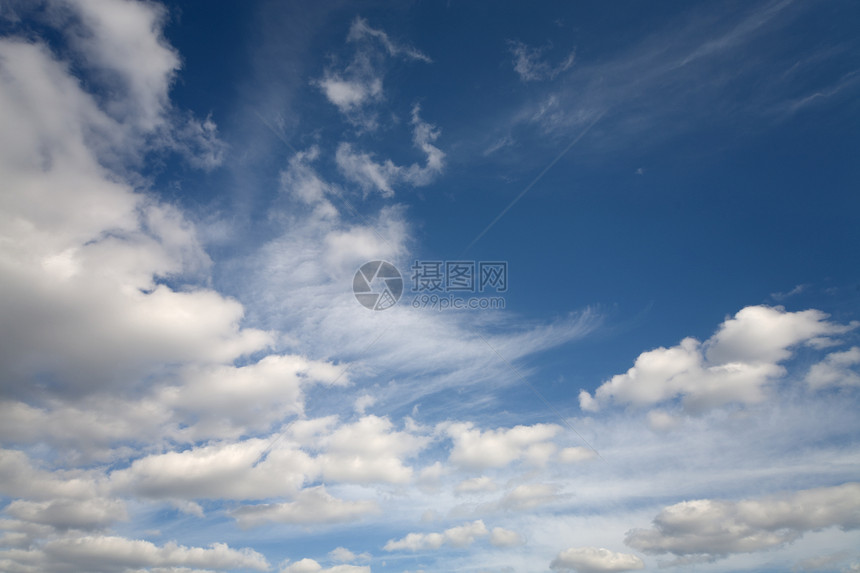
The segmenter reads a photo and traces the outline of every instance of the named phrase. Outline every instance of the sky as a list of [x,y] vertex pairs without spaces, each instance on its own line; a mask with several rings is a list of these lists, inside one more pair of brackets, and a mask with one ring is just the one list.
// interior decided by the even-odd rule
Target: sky
[[266,571],[278,573],[593,573],[631,571],[860,572],[860,164],[860,7],[851,0],[707,2],[236,2],[104,0],[4,0],[0,2],[0,572],[179,573]]

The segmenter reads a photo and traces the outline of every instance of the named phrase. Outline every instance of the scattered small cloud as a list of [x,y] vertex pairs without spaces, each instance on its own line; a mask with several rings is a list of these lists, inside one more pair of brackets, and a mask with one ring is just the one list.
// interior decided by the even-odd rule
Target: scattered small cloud
[[847,483],[839,486],[818,488],[736,502],[705,499],[678,503],[664,509],[655,517],[652,528],[630,530],[624,542],[634,548],[652,555],[670,553],[681,557],[692,556],[714,559],[738,553],[746,553],[767,550],[797,540],[806,533],[832,527],[848,530],[860,527],[860,483]]
[[550,568],[556,571],[582,573],[601,573],[629,571],[643,569],[645,563],[638,557],[631,554],[615,552],[605,548],[589,547],[576,547],[561,551],[551,563]]
[[531,47],[519,41],[513,40],[508,42],[509,49],[513,57],[513,68],[523,82],[528,82],[554,79],[560,74],[573,66],[576,56],[576,50],[572,51],[558,63],[553,66],[544,60],[544,53],[549,50],[550,46],[538,47]]

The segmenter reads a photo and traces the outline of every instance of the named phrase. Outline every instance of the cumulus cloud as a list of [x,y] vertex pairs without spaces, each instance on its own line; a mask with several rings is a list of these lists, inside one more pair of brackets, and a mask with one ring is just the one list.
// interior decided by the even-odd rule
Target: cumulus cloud
[[521,484],[506,494],[497,502],[482,507],[491,511],[497,509],[515,511],[523,511],[533,509],[539,506],[547,504],[559,499],[557,486],[549,484]]
[[271,423],[289,416],[303,413],[304,389],[314,384],[345,385],[350,381],[341,369],[329,363],[311,360],[298,356],[273,354],[241,367],[230,365],[195,365],[187,367],[181,375],[179,384],[162,388],[157,393],[158,402],[173,409],[181,419],[195,422],[193,432],[199,437],[237,437],[249,429],[266,430]]
[[561,450],[558,454],[558,460],[563,463],[577,463],[587,461],[597,457],[597,453],[593,450],[589,448],[578,446],[574,447],[568,447]]
[[513,547],[521,545],[525,542],[521,535],[515,531],[500,527],[496,527],[492,529],[490,536],[490,543],[496,547]]
[[631,530],[624,540],[629,546],[649,554],[662,554],[669,553],[679,556],[700,556],[710,560],[736,553],[746,553],[770,549],[796,540],[808,532],[833,527],[849,530],[860,527],[860,483],[847,483],[839,486],[801,490],[797,492],[735,502],[706,499],[683,502],[665,508],[655,517],[652,528]]
[[48,501],[58,498],[86,500],[98,497],[101,489],[94,472],[67,470],[48,471],[39,467],[22,451],[7,449],[0,449],[0,494],[16,498],[25,498],[37,501]]
[[134,460],[128,468],[117,470],[110,474],[110,484],[114,491],[157,499],[226,499],[247,500],[296,494],[309,477],[318,474],[318,465],[310,455],[303,451],[285,447],[273,449],[261,462],[261,456],[269,445],[267,440],[252,439],[235,443],[214,443],[181,451],[174,451],[147,456]]
[[63,564],[71,570],[106,571],[126,571],[133,568],[168,567],[186,567],[225,570],[241,568],[265,571],[270,569],[270,565],[262,555],[250,549],[233,549],[222,543],[215,543],[206,548],[182,546],[172,542],[159,546],[145,540],[133,540],[115,536],[84,536],[63,538],[47,542],[39,552],[41,559]]
[[531,47],[519,41],[509,41],[509,49],[513,57],[513,68],[523,82],[555,79],[558,75],[567,70],[572,66],[575,60],[575,50],[570,52],[562,61],[555,65],[551,65],[543,59],[543,54],[549,47]]
[[363,417],[354,423],[342,426],[329,435],[320,438],[319,443],[326,450],[319,458],[325,478],[332,480],[364,483],[377,481],[395,483],[405,483],[411,479],[413,471],[403,463],[403,458],[414,455],[429,443],[429,438],[404,431],[393,430],[393,424],[386,418],[370,415]]
[[255,527],[269,523],[312,524],[345,522],[359,519],[378,510],[377,504],[372,501],[348,501],[336,498],[328,493],[323,485],[301,491],[292,502],[243,506],[231,512],[240,527],[245,528]]
[[860,364],[860,347],[853,347],[846,351],[830,353],[820,362],[811,366],[805,378],[811,388],[816,389],[831,387],[855,387],[860,386],[860,378],[856,366]]
[[338,547],[328,553],[331,560],[347,563],[355,561],[368,561],[372,556],[368,553],[355,554],[355,553],[344,547]]
[[476,521],[447,529],[440,533],[411,533],[399,540],[389,540],[383,548],[387,551],[407,550],[412,551],[440,549],[444,545],[461,548],[471,546],[478,538],[488,536],[489,532],[481,519]]
[[169,104],[168,97],[169,87],[180,66],[180,59],[176,51],[166,43],[161,33],[166,11],[162,5],[124,0],[96,0],[88,2],[59,2],[78,19],[81,25],[70,28],[74,45],[83,53],[85,63],[103,73],[99,76],[114,91],[119,91],[122,95],[107,106],[108,111],[126,121],[135,121],[143,130],[152,130],[160,123]]
[[396,165],[389,159],[378,163],[370,153],[355,151],[350,143],[340,143],[336,153],[336,161],[339,169],[346,178],[362,187],[366,191],[374,190],[386,197],[394,196],[394,186],[403,183],[417,187],[429,185],[443,170],[445,154],[432,143],[439,137],[439,131],[433,126],[420,119],[420,107],[416,106],[412,110],[413,144],[426,155],[426,164],[422,166],[416,163],[406,166]]
[[449,459],[454,464],[471,469],[498,468],[506,466],[517,460],[528,460],[538,464],[543,463],[556,448],[548,441],[558,434],[562,428],[552,424],[538,424],[531,426],[518,426],[508,429],[487,430],[482,431],[466,421],[443,425],[444,433],[452,439],[454,446],[451,451]]
[[268,333],[241,328],[242,305],[207,288],[189,285],[181,291],[163,284],[168,277],[179,283],[201,277],[210,262],[197,241],[194,228],[177,209],[139,192],[103,167],[92,133],[108,133],[122,128],[76,80],[45,46],[6,39],[0,41],[0,134],[0,169],[9,192],[0,193],[0,268],[6,288],[0,305],[2,382],[0,394],[20,396],[34,385],[25,382],[35,375],[49,379],[62,376],[64,394],[87,393],[115,380],[146,374],[159,364],[189,361],[225,362],[262,349],[272,342]]
[[686,338],[677,346],[652,350],[641,354],[628,372],[613,377],[598,388],[593,397],[585,391],[580,393],[580,408],[592,412],[610,401],[637,406],[646,406],[665,402],[680,397],[687,411],[702,411],[735,402],[745,404],[759,403],[766,398],[768,385],[785,374],[785,369],[780,363],[792,356],[794,348],[829,335],[841,334],[857,327],[856,323],[842,325],[828,321],[828,315],[818,310],[789,312],[780,307],[755,306],[745,308],[723,323],[713,336],[703,343],[693,338]]
[[89,530],[100,529],[120,520],[124,520],[128,517],[125,504],[122,500],[95,498],[86,500],[64,499],[56,499],[38,502],[22,500],[14,500],[5,508],[4,512],[22,521],[50,526],[59,529],[74,529]]
[[408,483],[414,471],[403,461],[417,453],[429,443],[429,437],[406,431],[397,431],[389,419],[366,415],[353,423],[337,425],[335,417],[297,421],[276,441],[261,439],[215,442],[183,450],[150,455],[134,460],[129,467],[110,473],[111,490],[156,499],[224,499],[247,500],[296,495],[305,484],[321,477],[331,482],[366,484],[376,482],[393,483]]
[[464,494],[495,491],[498,487],[496,483],[488,476],[478,476],[480,477],[471,478],[460,482],[455,488],[456,493]]
[[642,569],[644,565],[643,561],[635,555],[615,552],[604,548],[590,547],[579,547],[562,550],[551,563],[550,568],[557,571],[566,571],[580,573],[618,572]]
[[306,558],[291,564],[284,564],[280,569],[280,573],[371,573],[371,568],[368,566],[342,565],[336,565],[329,568],[325,568],[313,559]]

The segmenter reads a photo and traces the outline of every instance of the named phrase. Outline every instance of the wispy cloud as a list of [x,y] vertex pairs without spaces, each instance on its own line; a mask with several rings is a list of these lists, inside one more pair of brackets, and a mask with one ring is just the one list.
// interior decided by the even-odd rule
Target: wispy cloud
[[376,190],[385,197],[391,197],[395,194],[394,186],[402,182],[417,187],[429,185],[443,171],[445,154],[433,144],[440,134],[434,126],[423,121],[420,117],[420,107],[416,105],[412,111],[413,144],[426,155],[426,164],[422,166],[417,164],[406,166],[399,166],[388,160],[377,162],[370,153],[355,152],[350,143],[341,143],[337,149],[336,162],[342,174],[349,180],[361,186],[365,191]]
[[355,46],[355,51],[349,63],[343,69],[330,68],[314,84],[322,90],[328,101],[335,105],[348,121],[361,130],[372,131],[378,127],[378,113],[372,105],[384,101],[383,82],[387,65],[386,58],[398,58],[431,63],[432,60],[414,48],[394,42],[384,31],[370,27],[365,19],[358,17],[353,22],[347,37],[348,44]]
[[531,47],[519,41],[511,40],[509,44],[509,49],[514,58],[513,63],[513,68],[523,82],[546,80],[552,80],[573,66],[576,57],[575,50],[570,52],[565,58],[556,65],[552,65],[543,59],[545,53],[550,47]]
[[[593,138],[592,146],[615,146],[644,137],[650,140],[672,137],[694,126],[700,127],[743,118],[757,121],[744,123],[745,129],[754,129],[782,119],[810,106],[856,89],[856,62],[842,56],[846,46],[822,44],[819,54],[810,54],[774,39],[796,24],[812,6],[787,1],[756,3],[735,11],[717,13],[701,7],[671,21],[664,30],[644,38],[627,50],[602,60],[579,57],[576,65],[566,72],[560,85],[548,85],[519,111],[515,119],[516,123],[537,125],[547,134],[566,137],[601,113],[606,113],[601,133]],[[525,79],[530,76],[536,54],[524,48],[517,51]],[[796,64],[817,57],[829,63],[825,70]],[[553,68],[537,66],[536,77],[546,77]],[[749,90],[741,100],[730,96],[738,90]]]
[[353,21],[347,37],[347,41],[352,42],[359,42],[369,38],[375,39],[381,43],[386,49],[389,55],[394,56],[402,56],[408,59],[412,59],[422,61],[426,63],[433,63],[430,58],[418,50],[408,45],[394,42],[390,38],[385,32],[379,29],[372,28],[364,18],[358,17]]

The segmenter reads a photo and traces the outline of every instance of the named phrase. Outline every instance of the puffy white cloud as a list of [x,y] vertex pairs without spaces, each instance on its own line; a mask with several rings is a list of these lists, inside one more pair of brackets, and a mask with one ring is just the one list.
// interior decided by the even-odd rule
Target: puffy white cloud
[[649,412],[647,416],[647,421],[650,428],[655,431],[660,432],[664,432],[670,430],[678,425],[679,421],[679,417],[671,414],[663,410],[656,409]]
[[781,307],[751,306],[741,310],[734,317],[723,322],[718,331],[706,344],[706,356],[709,361],[716,364],[737,363],[754,363],[759,362],[774,363],[790,358],[792,347],[824,335],[841,334],[857,327],[857,322],[850,325],[840,325],[827,321],[828,315],[818,310],[809,310],[797,312],[787,312]]
[[382,92],[382,78],[369,75],[363,78],[345,79],[336,74],[330,74],[319,80],[319,85],[330,102],[337,106],[341,112],[347,114],[373,100],[381,100]]
[[110,133],[120,128],[43,45],[4,39],[0,41],[0,169],[4,174],[4,191],[0,195],[0,274],[6,287],[0,306],[0,332],[16,334],[3,336],[0,351],[3,394],[25,394],[32,376],[63,379],[65,394],[86,392],[112,381],[148,373],[157,364],[195,360],[224,362],[263,348],[272,341],[265,332],[240,329],[243,310],[240,304],[205,288],[173,290],[158,279],[198,275],[210,264],[196,240],[194,230],[178,210],[137,192],[101,165],[100,150],[95,148],[93,133]]
[[110,459],[114,454],[112,444],[119,442],[154,440],[160,436],[171,431],[171,413],[165,406],[152,399],[130,400],[112,397],[98,396],[80,400],[76,403],[67,403],[61,400],[52,400],[39,408],[22,402],[9,400],[0,401],[0,435],[9,444],[29,445],[43,443],[59,448],[68,461],[100,459]]
[[158,499],[260,499],[297,493],[303,484],[319,473],[318,463],[306,452],[286,447],[274,448],[261,460],[262,455],[270,444],[268,440],[253,439],[235,443],[217,443],[185,450],[151,455],[137,459],[127,468],[110,473],[110,483],[114,491]]
[[551,424],[536,424],[532,426],[517,426],[512,428],[482,431],[466,421],[442,425],[443,431],[453,440],[454,446],[451,451],[449,460],[453,463],[469,469],[497,468],[506,466],[515,461],[525,459],[540,462],[551,452],[549,440],[559,433],[561,427]]
[[71,569],[94,571],[124,571],[132,568],[155,567],[189,567],[222,570],[241,568],[263,571],[270,569],[270,565],[262,555],[250,549],[233,549],[222,543],[215,543],[206,548],[181,546],[171,542],[160,547],[150,542],[142,540],[134,540],[113,536],[84,536],[62,538],[47,542],[42,549],[45,561],[60,563]]
[[281,523],[304,524],[337,523],[356,520],[379,510],[377,504],[372,501],[347,501],[336,498],[328,493],[323,485],[301,491],[291,502],[242,506],[230,513],[242,528],[256,527],[268,523]]
[[371,573],[371,568],[368,566],[342,565],[336,565],[329,568],[325,568],[313,559],[306,558],[291,564],[287,564],[281,567],[280,573]]
[[490,510],[497,509],[517,511],[523,511],[532,509],[536,507],[550,503],[559,499],[558,492],[558,487],[550,484],[522,484],[505,494],[499,501],[484,507]]
[[766,550],[796,540],[805,533],[831,527],[854,529],[860,527],[860,483],[848,483],[838,486],[802,490],[792,493],[735,502],[704,499],[679,503],[665,508],[655,518],[650,529],[635,529],[628,532],[625,542],[632,547],[649,554],[671,553],[680,556],[698,555],[715,558],[735,553],[745,553]]
[[369,407],[373,406],[376,402],[376,398],[368,394],[363,394],[356,399],[354,403],[354,410],[358,413],[363,415]]
[[559,571],[574,571],[578,573],[618,572],[642,569],[644,565],[643,561],[635,555],[616,552],[604,548],[590,547],[579,547],[562,550],[551,563],[550,568]]
[[240,367],[221,365],[190,366],[183,371],[179,384],[162,388],[157,394],[158,402],[175,410],[181,418],[195,421],[193,433],[203,437],[238,436],[249,428],[266,429],[268,425],[289,415],[303,413],[304,402],[303,389],[313,384],[344,385],[350,381],[341,368],[328,363],[290,355],[268,355],[254,363]]
[[20,500],[14,500],[4,509],[5,513],[23,521],[49,526],[59,529],[82,529],[87,530],[103,528],[117,521],[128,519],[125,503],[120,500],[95,498],[90,500],[57,499],[39,502]]
[[838,387],[853,386],[860,386],[860,374],[853,368],[860,364],[860,347],[853,347],[848,350],[841,352],[834,352],[827,355],[824,360],[811,366],[805,378],[811,388],[816,389],[834,386]]
[[168,92],[175,73],[181,67],[177,52],[164,41],[161,31],[166,12],[162,5],[124,0],[94,0],[86,2],[62,1],[62,5],[80,19],[82,26],[74,26],[69,29],[74,45],[83,52],[85,62],[103,73],[99,76],[114,91],[119,91],[122,95],[108,105],[108,111],[125,121],[133,121],[143,130],[154,130],[163,120],[163,114],[169,105]]
[[354,423],[341,426],[329,435],[320,438],[319,445],[326,450],[318,458],[325,479],[360,483],[375,482],[406,483],[412,478],[413,470],[403,463],[403,458],[416,454],[428,444],[430,438],[405,431],[393,431],[393,425],[388,419],[371,415],[363,417]]
[[593,459],[597,457],[597,453],[593,450],[589,448],[578,446],[574,447],[568,447],[561,450],[558,454],[558,460],[563,463],[577,463]]
[[496,483],[488,476],[481,476],[461,481],[455,488],[455,492],[463,494],[495,491],[498,487]]
[[[183,450],[150,455],[134,460],[128,468],[117,470],[110,474],[111,491],[167,500],[220,499],[246,500],[298,495],[303,485],[320,478],[333,482],[366,484],[375,482],[392,483],[407,483],[412,479],[413,469],[405,464],[406,459],[416,454],[429,443],[430,437],[406,431],[398,431],[386,417],[366,416],[352,423],[337,425],[334,417],[296,421],[279,437],[272,439],[250,439],[237,442],[218,442]],[[324,496],[305,492],[305,497],[279,508],[272,505],[266,514],[293,515]],[[358,504],[350,507],[366,510],[369,506]]]
[[58,498],[85,500],[98,497],[101,486],[97,481],[94,473],[81,470],[68,470],[46,471],[35,466],[24,452],[0,448],[0,494],[17,498],[27,498],[32,500],[47,501]]
[[490,536],[490,542],[493,546],[500,547],[513,547],[521,545],[525,542],[524,541],[521,535],[515,531],[499,527],[496,527],[492,529]]
[[477,538],[487,536],[489,532],[481,519],[473,522],[450,528],[440,533],[410,533],[400,540],[389,540],[383,548],[388,551],[408,550],[412,551],[427,550],[436,550],[445,545],[456,547],[467,547],[474,543]]
[[372,556],[368,553],[355,554],[355,553],[344,547],[337,547],[328,554],[332,560],[346,563],[356,561],[368,561]]
[[610,401],[641,406],[656,404],[681,397],[686,410],[698,411],[736,402],[747,404],[759,402],[765,399],[768,384],[784,375],[785,369],[779,363],[791,357],[793,347],[827,335],[840,334],[857,327],[857,323],[842,325],[827,321],[828,315],[816,310],[789,312],[780,307],[755,306],[745,308],[723,323],[715,334],[703,344],[692,338],[686,338],[677,346],[652,350],[641,354],[627,373],[614,376],[596,390],[594,398],[586,392],[580,392],[580,408],[592,411]]

